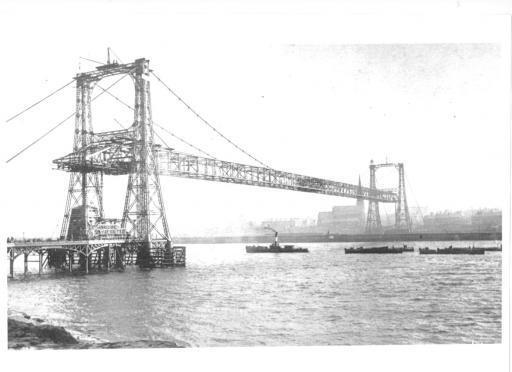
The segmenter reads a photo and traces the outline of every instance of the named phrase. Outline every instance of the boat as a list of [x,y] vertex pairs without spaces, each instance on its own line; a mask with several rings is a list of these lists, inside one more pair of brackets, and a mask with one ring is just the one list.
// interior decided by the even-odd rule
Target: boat
[[345,254],[396,254],[404,252],[403,247],[397,247],[399,248],[384,246],[379,246],[381,247],[357,247],[345,248]]
[[404,253],[405,252],[414,252],[414,247],[409,247],[405,244],[404,244],[402,249]]
[[429,249],[428,247],[419,249],[419,253],[422,254],[463,254],[478,255],[482,255],[485,253],[485,249],[481,248],[469,247],[454,247],[450,246],[446,248]]
[[480,248],[487,252],[492,252],[497,251],[501,252],[502,250],[502,246],[500,245],[501,246],[491,247],[484,247]]
[[260,245],[252,246],[246,246],[246,253],[306,253],[310,251],[306,248],[296,247],[293,245],[280,245],[278,241],[278,232],[270,227],[266,227],[266,229],[269,229],[275,232],[274,242],[268,246],[258,246]]
[[306,253],[310,251],[306,248],[296,247],[293,245],[276,246],[273,242],[270,246],[246,246],[246,253]]
[[501,252],[502,250],[502,245],[500,242],[500,244],[495,246],[489,247],[477,247],[473,246],[473,249],[482,249],[487,252],[492,252],[497,251]]
[[427,247],[423,248],[419,248],[419,254],[437,254],[437,249],[431,249]]

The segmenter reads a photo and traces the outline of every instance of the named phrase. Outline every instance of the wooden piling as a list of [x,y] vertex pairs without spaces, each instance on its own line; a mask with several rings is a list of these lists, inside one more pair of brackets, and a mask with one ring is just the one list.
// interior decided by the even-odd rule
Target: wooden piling
[[43,252],[39,251],[38,253],[39,259],[39,275],[41,275],[43,270]]
[[10,254],[10,277],[13,278],[14,278],[14,249],[11,249]]
[[29,255],[28,253],[24,253],[24,275],[27,275],[28,271],[28,255]]
[[89,247],[87,244],[86,246],[85,253],[86,251],[85,260],[85,273],[88,274],[89,270]]
[[106,267],[107,271],[109,271],[111,267],[111,251],[109,245],[106,249]]

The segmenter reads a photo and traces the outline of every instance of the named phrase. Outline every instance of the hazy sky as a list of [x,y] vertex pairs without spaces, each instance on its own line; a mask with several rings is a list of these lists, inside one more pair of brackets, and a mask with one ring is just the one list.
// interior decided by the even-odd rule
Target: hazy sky
[[[63,5],[50,11],[35,4],[29,9],[5,4],[0,32],[16,36],[2,41],[9,58],[4,61],[2,121],[72,78],[76,73],[96,67],[79,56],[105,61],[107,45],[112,47],[125,63],[140,57],[148,57],[155,72],[216,127],[262,161],[278,169],[357,184],[358,175],[368,185],[368,161],[404,161],[410,206],[426,206],[430,210],[502,207],[506,201],[510,143],[508,103],[510,78],[509,71],[508,23],[503,18],[491,17],[432,18],[420,16],[398,17],[357,16],[349,18],[322,8],[314,12],[228,11],[167,8],[163,3],[147,8],[133,2],[119,10],[113,2],[99,6]],[[161,181],[172,235],[178,235],[202,228],[235,225],[242,221],[284,217],[312,217],[334,205],[353,204],[354,200],[319,195],[165,177]],[[10,235],[49,235],[57,232],[62,219],[69,175],[52,169],[51,161],[71,151],[74,122],[70,121],[10,164],[2,164],[4,232]],[[152,83],[153,120],[221,159],[253,163],[219,138],[156,82]],[[71,86],[52,99],[10,123],[0,123],[0,154],[3,161],[74,111],[74,90]],[[95,131],[118,129],[114,118],[129,126],[133,114],[105,94],[92,105]],[[127,177],[106,178],[106,211],[109,217],[121,217]],[[133,85],[128,78],[111,91],[130,103],[133,99]],[[395,187],[396,174],[383,170],[378,180],[380,187]],[[193,151],[160,131],[168,145],[182,151]]]

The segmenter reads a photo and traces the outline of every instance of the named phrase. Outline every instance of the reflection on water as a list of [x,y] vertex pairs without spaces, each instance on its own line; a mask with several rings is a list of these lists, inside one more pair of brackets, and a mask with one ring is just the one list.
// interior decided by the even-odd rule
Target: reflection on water
[[461,255],[420,255],[416,252],[393,255],[345,255],[343,251],[350,243],[301,244],[311,249],[309,254],[247,254],[243,244],[188,245],[187,250],[187,267],[142,271],[132,267],[125,272],[80,276],[49,277],[10,281],[8,288],[9,309],[28,313],[84,334],[110,341],[178,338],[195,346],[274,345],[399,344],[426,343],[501,343],[501,252],[488,252],[483,256]]

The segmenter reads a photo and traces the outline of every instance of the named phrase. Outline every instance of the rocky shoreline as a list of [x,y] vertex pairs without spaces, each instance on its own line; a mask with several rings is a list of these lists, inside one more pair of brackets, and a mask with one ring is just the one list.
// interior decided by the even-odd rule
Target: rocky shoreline
[[18,315],[8,317],[8,349],[101,349],[124,348],[182,348],[190,346],[186,343],[178,340],[141,340],[129,341],[107,342],[99,342],[83,341],[75,337],[68,331],[64,327],[48,324],[43,320],[39,318],[32,318],[26,314],[22,313]]

